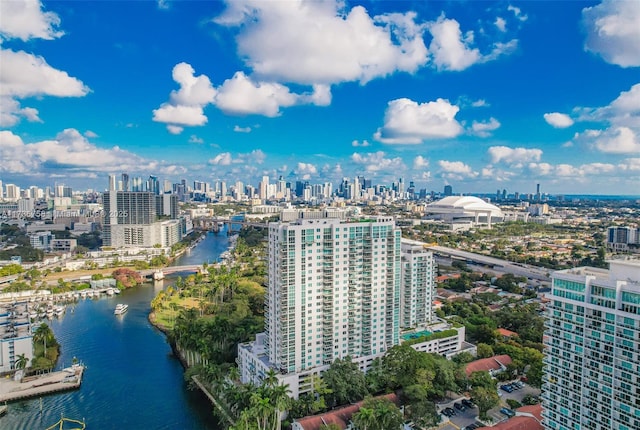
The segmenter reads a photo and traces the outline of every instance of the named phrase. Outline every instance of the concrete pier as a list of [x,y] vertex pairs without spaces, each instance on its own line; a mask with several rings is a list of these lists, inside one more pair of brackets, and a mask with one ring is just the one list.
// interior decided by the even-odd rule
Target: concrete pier
[[79,388],[81,384],[84,370],[84,367],[80,365],[75,365],[56,372],[52,372],[44,375],[25,377],[21,382],[6,378],[0,380],[0,402],[8,402],[46,395]]

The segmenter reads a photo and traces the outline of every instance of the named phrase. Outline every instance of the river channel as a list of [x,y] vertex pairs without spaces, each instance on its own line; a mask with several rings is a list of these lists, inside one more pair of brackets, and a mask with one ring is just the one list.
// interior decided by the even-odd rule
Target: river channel
[[[179,361],[174,357],[163,333],[152,326],[147,319],[151,300],[160,290],[173,283],[173,277],[162,281],[129,289],[116,296],[81,300],[68,306],[64,316],[48,322],[62,348],[57,370],[70,365],[74,356],[87,366],[80,390],[9,404],[8,414],[0,418],[0,429],[44,429],[59,420],[61,415],[70,418],[85,420],[88,430],[115,429],[192,429],[215,430],[222,429],[212,415],[212,407],[202,392],[188,390],[183,378],[183,369]],[[229,246],[226,231],[217,234],[211,233],[193,249],[174,261],[173,265],[189,265],[215,262]],[[116,317],[113,312],[117,302],[129,305],[128,312]]]

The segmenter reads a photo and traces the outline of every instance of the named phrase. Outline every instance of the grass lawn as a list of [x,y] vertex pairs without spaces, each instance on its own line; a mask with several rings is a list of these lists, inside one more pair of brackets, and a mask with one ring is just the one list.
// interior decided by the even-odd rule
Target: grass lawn
[[[157,309],[154,313],[154,319],[156,323],[167,329],[172,329],[176,318],[178,316],[181,309],[199,308],[200,299],[191,297],[183,298],[179,298],[177,295],[172,297],[169,301],[163,303],[163,309]],[[176,303],[175,310],[172,309],[171,303]]]

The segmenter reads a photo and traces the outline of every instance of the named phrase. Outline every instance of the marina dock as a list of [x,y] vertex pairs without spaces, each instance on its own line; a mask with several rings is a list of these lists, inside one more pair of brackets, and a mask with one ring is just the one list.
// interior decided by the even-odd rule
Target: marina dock
[[10,379],[0,379],[0,402],[8,402],[46,395],[76,389],[78,389],[81,385],[84,367],[80,365],[75,365],[62,370],[42,375],[26,377],[21,382]]

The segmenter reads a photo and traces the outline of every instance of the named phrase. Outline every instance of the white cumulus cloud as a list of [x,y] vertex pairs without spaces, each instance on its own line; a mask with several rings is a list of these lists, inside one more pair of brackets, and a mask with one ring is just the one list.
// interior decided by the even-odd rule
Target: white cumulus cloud
[[438,70],[461,71],[466,69],[475,64],[494,60],[503,55],[514,51],[517,46],[517,40],[513,39],[506,43],[498,42],[494,43],[491,51],[483,55],[477,47],[473,47],[474,43],[474,31],[468,31],[463,34],[460,28],[460,24],[455,19],[447,19],[443,14],[437,19],[439,20],[426,24],[433,38],[429,46],[429,54],[434,65]]
[[413,163],[413,168],[416,169],[421,169],[428,168],[429,166],[429,160],[426,158],[420,155],[419,155],[414,158]]
[[494,23],[495,26],[502,32],[506,32],[506,21],[505,19],[501,17],[497,17]]
[[195,76],[195,71],[191,65],[183,62],[174,66],[172,73],[173,78],[180,86],[179,90],[175,90],[170,93],[170,100],[153,111],[153,121],[166,123],[169,131],[174,134],[179,134],[182,130],[184,126],[200,126],[206,124],[208,119],[204,114],[204,107],[213,102],[217,92],[206,75]]
[[230,165],[232,162],[232,158],[231,153],[227,152],[225,152],[220,154],[209,160],[209,163],[215,165]]
[[242,127],[238,125],[235,125],[233,129],[234,132],[241,133],[250,133],[252,130],[252,128],[248,126],[246,127]]
[[524,163],[539,162],[543,152],[541,149],[529,149],[520,147],[518,148],[512,148],[504,146],[494,146],[487,149],[492,163],[504,163],[519,166]]
[[389,144],[418,144],[428,139],[451,138],[460,135],[463,131],[462,127],[455,117],[459,110],[458,106],[452,104],[447,100],[439,99],[421,104],[406,98],[389,101],[384,118],[384,125],[375,132],[374,136],[376,140]]
[[332,1],[315,2],[297,1],[266,2],[259,0],[237,0],[228,2],[226,11],[214,21],[220,24],[240,28],[237,40],[239,54],[258,76],[281,82],[293,82],[303,84],[331,84],[348,81],[359,81],[363,83],[378,77],[383,77],[397,71],[414,72],[427,61],[427,49],[423,40],[424,27],[415,22],[415,12],[380,15],[372,18],[363,7],[357,6],[347,11],[342,2]]
[[299,162],[298,161],[296,171],[295,169],[296,174],[301,175],[313,175],[317,174],[318,171],[316,166],[310,163]]
[[491,132],[497,129],[501,126],[500,122],[496,118],[491,117],[488,121],[472,121],[471,133],[477,136],[482,137],[487,137],[491,136]]
[[90,90],[79,80],[70,76],[65,72],[51,67],[43,57],[33,55],[26,52],[0,48],[0,95],[0,101],[2,105],[2,111],[0,115],[0,126],[7,127],[13,126],[23,117],[30,121],[41,122],[36,109],[29,107],[21,107],[19,99],[36,96],[79,97],[86,95]]
[[[171,168],[171,165],[145,159],[135,154],[115,146],[110,148],[102,148],[93,144],[76,129],[66,129],[56,135],[54,139],[25,143],[22,138],[7,130],[0,131],[0,157],[3,161],[0,165],[0,172],[17,173],[27,175],[37,172],[46,174],[54,171],[65,176],[84,177],[89,177],[97,172],[110,172],[126,170],[150,170]],[[173,168],[182,171],[185,169],[174,166]]]
[[367,153],[363,154],[357,153],[352,154],[351,161],[356,164],[365,166],[365,170],[368,172],[375,172],[384,171],[396,174],[406,168],[406,167],[400,157],[388,158],[386,157],[386,153],[382,151],[378,151],[374,153]]
[[587,31],[587,38],[585,42],[585,49],[601,56],[606,62],[624,67],[635,67],[640,66],[640,2],[633,0],[626,1],[612,0],[603,0],[601,4],[591,7],[584,8],[582,12],[584,25]]
[[9,0],[0,2],[0,36],[6,39],[16,38],[26,41],[35,38],[50,40],[60,37],[65,33],[57,29],[60,22],[60,18],[55,12],[43,12],[41,4],[39,0]]
[[438,163],[440,168],[440,172],[443,177],[447,179],[460,180],[474,178],[478,177],[479,173],[475,171],[468,165],[460,161],[455,161],[439,160]]
[[640,83],[632,86],[629,91],[624,91],[608,105],[596,108],[577,108],[573,110],[579,113],[578,121],[598,122],[605,123],[601,129],[588,129],[574,135],[572,142],[607,153],[622,154],[635,154],[640,153]]
[[566,114],[555,112],[551,113],[546,113],[543,115],[546,122],[550,125],[555,128],[566,128],[572,126],[575,122]]
[[351,144],[354,147],[368,147],[372,144],[366,140],[364,140],[361,142],[357,140],[353,140]]
[[[80,81],[64,72],[48,65],[44,58],[22,51],[0,48],[0,102],[2,106],[0,113],[0,127],[12,127],[24,118],[32,122],[42,122],[37,109],[30,107],[21,107],[19,100],[28,97],[54,96],[61,97],[78,97],[86,95],[90,90]],[[56,13],[43,11],[39,0],[14,0],[0,2],[0,46],[3,40],[20,39],[27,42],[33,39],[51,40],[63,36],[63,32],[57,29],[61,21]]]
[[300,96],[290,92],[289,88],[283,85],[277,83],[259,82],[254,82],[242,72],[238,71],[232,78],[225,81],[218,89],[218,94],[215,100],[215,105],[225,113],[244,115],[251,114],[257,114],[269,117],[274,117],[280,115],[280,108],[292,106],[299,102]]

